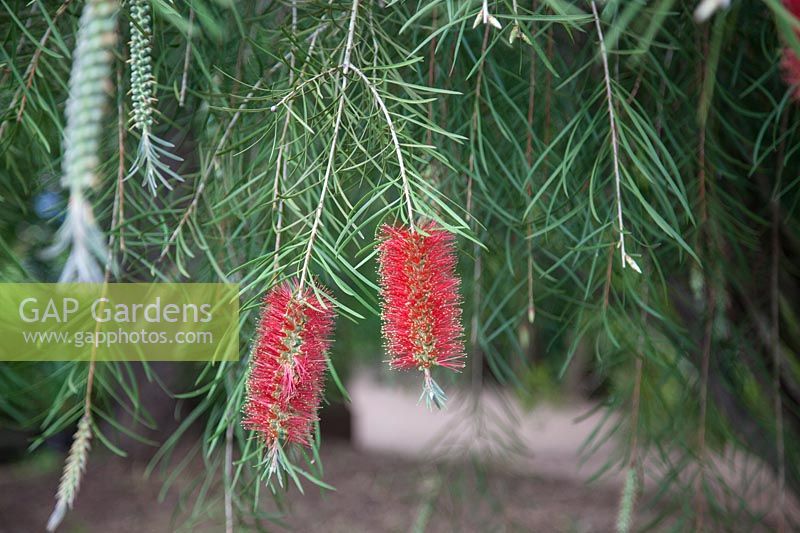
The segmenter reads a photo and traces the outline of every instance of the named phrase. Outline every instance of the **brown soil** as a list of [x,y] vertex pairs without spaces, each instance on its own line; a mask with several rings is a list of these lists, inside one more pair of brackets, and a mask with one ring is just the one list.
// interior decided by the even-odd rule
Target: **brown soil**
[[[323,446],[322,455],[326,482],[336,486],[336,491],[323,491],[309,484],[304,495],[293,488],[288,496],[289,507],[283,521],[286,528],[272,524],[269,529],[308,532],[352,532],[461,531],[468,532],[499,531],[612,531],[619,495],[613,488],[496,472],[486,472],[474,464],[446,465],[426,464],[386,455],[359,452],[345,442],[328,440]],[[165,532],[177,530],[182,522],[177,489],[168,492],[164,501],[159,503],[160,480],[143,478],[144,463],[117,458],[101,450],[92,455],[75,507],[68,515],[59,532]],[[45,452],[21,463],[0,466],[0,533],[43,532],[58,481],[61,457],[53,452]],[[218,521],[191,527],[192,532],[224,530]],[[264,510],[276,510],[273,503],[267,501]]]

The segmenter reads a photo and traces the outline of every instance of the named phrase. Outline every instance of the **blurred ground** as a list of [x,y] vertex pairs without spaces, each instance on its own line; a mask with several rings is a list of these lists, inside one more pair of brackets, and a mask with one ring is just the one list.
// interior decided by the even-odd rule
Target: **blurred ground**
[[[606,418],[606,429],[613,427],[616,417],[608,418],[605,411],[584,400],[565,397],[559,402],[539,402],[532,408],[523,406],[512,392],[485,385],[478,396],[450,387],[447,409],[431,411],[418,403],[419,379],[413,374],[401,374],[402,381],[388,384],[366,373],[355,374],[348,384],[353,416],[353,440],[359,449],[389,453],[412,459],[433,457],[449,461],[459,458],[477,458],[512,471],[546,479],[568,479],[583,482],[590,480],[614,456],[618,446],[614,440],[604,440],[595,432]],[[621,486],[623,476],[614,468],[602,481]],[[593,453],[589,456],[581,451],[594,434]]]
[[350,447],[338,445],[329,450],[323,456],[327,479],[337,487],[336,493],[321,493],[317,491],[292,500],[293,508],[288,523],[298,531],[352,532],[356,531],[399,532],[418,530],[437,532],[462,531],[612,531],[615,518],[618,495],[617,491],[570,482],[494,472],[486,473],[472,463],[441,465],[416,463],[388,456],[358,453]]
[[[596,481],[588,481],[613,456],[613,442],[600,446],[588,460],[579,453],[603,415],[589,404],[576,401],[523,408],[513,396],[490,388],[484,389],[477,403],[474,396],[453,391],[447,411],[431,412],[417,404],[417,383],[385,383],[362,374],[349,382],[351,418],[343,407],[322,409],[324,482],[334,486],[336,491],[321,490],[307,482],[305,495],[292,486],[287,497],[288,508],[280,511],[264,491],[260,510],[280,516],[281,524],[263,522],[267,530],[328,533],[459,532],[613,532],[621,487],[619,469],[613,469]],[[220,497],[200,507],[200,513],[214,518],[204,523],[187,525],[186,518],[194,500],[183,496],[201,489],[193,482],[204,474],[201,460],[193,460],[159,502],[162,485],[160,477],[145,478],[146,461],[154,451],[134,453],[134,459],[118,459],[96,442],[74,510],[68,513],[60,533],[104,532],[125,533],[187,531],[198,533],[223,531]],[[52,509],[65,451],[45,449],[20,461],[0,464],[0,533],[42,532]],[[636,509],[636,527],[641,531],[660,510],[642,505]],[[757,490],[765,510],[773,509],[771,492]],[[744,472],[738,459],[725,466],[730,473]],[[652,479],[645,484],[645,494],[657,490]],[[185,436],[190,443],[200,437]],[[187,455],[179,450],[178,461]]]
[[[343,441],[329,441],[323,446],[322,453],[326,481],[338,489],[334,492],[308,487],[305,496],[293,491],[285,522],[289,530],[305,532],[407,532],[426,525],[426,531],[611,531],[619,493],[611,488],[588,487],[581,483],[495,472],[486,474],[471,464],[436,465],[414,462],[387,455],[359,452]],[[91,456],[88,470],[74,509],[67,517],[60,531],[67,533],[92,532],[171,532],[182,523],[172,516],[178,502],[178,490],[170,491],[163,503],[158,503],[159,481],[143,479],[144,464],[118,458],[101,451]],[[0,466],[0,533],[43,532],[58,481],[62,457],[54,452],[43,452],[22,463]],[[192,527],[192,532],[221,531],[221,525],[207,524]]]

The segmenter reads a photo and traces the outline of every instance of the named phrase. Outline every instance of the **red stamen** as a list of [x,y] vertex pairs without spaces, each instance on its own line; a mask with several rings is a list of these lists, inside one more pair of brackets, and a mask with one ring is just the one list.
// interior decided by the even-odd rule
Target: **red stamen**
[[334,322],[334,312],[331,306],[323,307],[309,288],[299,291],[295,284],[286,283],[272,289],[265,297],[258,328],[257,339],[252,351],[243,424],[245,428],[258,431],[270,446],[280,442],[296,443],[308,446],[311,441],[311,433],[321,399],[327,355]]
[[382,242],[379,246],[379,269],[382,298],[383,332],[392,367],[398,369],[416,369],[423,370],[438,366],[456,370],[464,368],[463,328],[461,322],[461,300],[459,294],[460,281],[456,274],[456,259],[453,235],[443,230],[432,222],[415,231],[405,228],[385,226],[381,229]]

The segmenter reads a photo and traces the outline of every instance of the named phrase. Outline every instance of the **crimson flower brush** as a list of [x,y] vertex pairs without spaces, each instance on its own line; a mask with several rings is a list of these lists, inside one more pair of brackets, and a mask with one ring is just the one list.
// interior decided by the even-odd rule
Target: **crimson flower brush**
[[327,353],[334,324],[334,312],[331,306],[323,307],[310,288],[300,289],[295,283],[285,283],[274,288],[265,295],[257,333],[257,339],[252,350],[243,423],[244,428],[258,431],[267,446],[270,474],[279,468],[284,457],[281,445],[293,443],[309,447],[313,425],[317,420],[317,412],[321,401]]
[[461,300],[459,295],[460,281],[456,274],[456,259],[453,235],[433,223],[428,223],[419,228],[383,226],[380,231],[379,268],[382,302],[383,333],[392,368],[406,370],[416,369],[424,373],[423,393],[420,400],[425,399],[428,406],[444,407],[447,397],[430,375],[435,366],[457,371],[464,367],[464,354]]

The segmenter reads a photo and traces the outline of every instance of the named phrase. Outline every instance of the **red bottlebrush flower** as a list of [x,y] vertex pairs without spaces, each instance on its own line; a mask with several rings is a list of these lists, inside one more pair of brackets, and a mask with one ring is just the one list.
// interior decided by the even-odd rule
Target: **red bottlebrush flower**
[[428,223],[416,231],[409,228],[382,226],[379,250],[379,267],[382,301],[383,334],[392,369],[417,369],[425,373],[425,385],[423,395],[437,406],[444,401],[444,395],[430,376],[430,369],[437,366],[457,370],[464,367],[463,332],[459,291],[460,281],[455,272],[457,260],[454,249],[454,236],[432,223]]
[[300,290],[294,283],[286,283],[272,289],[264,298],[256,341],[252,350],[243,425],[247,429],[255,430],[261,434],[273,455],[273,461],[282,442],[309,446],[313,424],[317,419],[317,412],[321,399],[327,352],[333,328],[334,312],[331,306],[323,308],[311,289]]
[[[795,101],[800,101],[800,60],[793,50],[784,46],[782,53],[781,68],[783,72],[783,78],[785,83],[795,89],[793,97]],[[797,18],[800,18],[800,0],[783,0],[783,4],[790,13]],[[800,32],[795,32],[796,35],[800,36]]]

